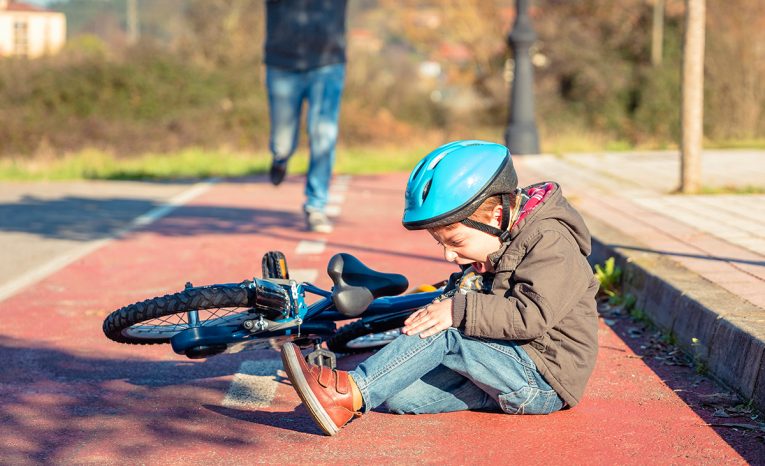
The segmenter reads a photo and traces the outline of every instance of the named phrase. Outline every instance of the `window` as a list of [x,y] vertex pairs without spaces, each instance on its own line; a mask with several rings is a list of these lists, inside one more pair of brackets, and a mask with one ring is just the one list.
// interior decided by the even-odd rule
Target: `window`
[[16,20],[14,23],[14,54],[20,56],[26,57],[28,54],[29,43],[28,26],[27,22],[23,20]]

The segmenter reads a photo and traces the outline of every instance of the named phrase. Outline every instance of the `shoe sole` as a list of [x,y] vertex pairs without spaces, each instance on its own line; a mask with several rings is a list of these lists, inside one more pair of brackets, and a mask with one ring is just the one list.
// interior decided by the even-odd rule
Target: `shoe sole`
[[273,186],[278,186],[283,182],[285,177],[284,176],[280,179],[278,179],[276,180],[270,177],[269,178],[270,181]]
[[[327,412],[313,393],[310,388],[308,382],[304,376],[295,350],[290,347],[286,350],[283,346],[281,356],[286,373],[296,391],[312,417],[326,435],[333,436],[338,433],[340,429],[334,423]],[[287,343],[286,345],[294,346],[294,344]]]

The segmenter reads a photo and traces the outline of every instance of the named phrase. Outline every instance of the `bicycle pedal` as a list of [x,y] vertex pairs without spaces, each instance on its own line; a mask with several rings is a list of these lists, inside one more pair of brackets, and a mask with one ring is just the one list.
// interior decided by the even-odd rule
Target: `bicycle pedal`
[[336,369],[336,356],[334,352],[321,348],[317,348],[306,356],[307,363],[322,366],[326,366],[332,369]]

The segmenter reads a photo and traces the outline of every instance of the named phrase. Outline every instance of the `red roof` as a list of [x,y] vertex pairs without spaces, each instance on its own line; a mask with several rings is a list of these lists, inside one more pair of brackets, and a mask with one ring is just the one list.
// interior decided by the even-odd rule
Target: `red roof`
[[46,9],[32,5],[10,1],[4,11],[32,12],[46,12],[51,11]]

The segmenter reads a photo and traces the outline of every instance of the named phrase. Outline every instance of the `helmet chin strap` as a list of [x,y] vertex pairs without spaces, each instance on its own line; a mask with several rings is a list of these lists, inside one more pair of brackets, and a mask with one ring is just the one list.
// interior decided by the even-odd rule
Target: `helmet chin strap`
[[460,223],[469,227],[498,237],[503,243],[509,241],[510,237],[510,233],[508,229],[510,222],[510,212],[509,195],[505,193],[500,195],[502,208],[502,216],[500,228],[497,228],[491,225],[475,221],[469,218],[463,219]]

